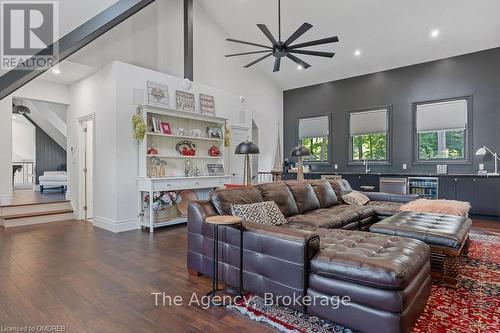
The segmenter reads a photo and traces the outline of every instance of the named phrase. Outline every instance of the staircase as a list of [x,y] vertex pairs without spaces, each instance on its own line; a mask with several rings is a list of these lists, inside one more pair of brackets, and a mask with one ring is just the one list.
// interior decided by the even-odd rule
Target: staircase
[[12,204],[0,206],[0,225],[5,228],[29,225],[74,219],[73,209],[70,202],[66,200],[61,200],[61,201],[42,203]]

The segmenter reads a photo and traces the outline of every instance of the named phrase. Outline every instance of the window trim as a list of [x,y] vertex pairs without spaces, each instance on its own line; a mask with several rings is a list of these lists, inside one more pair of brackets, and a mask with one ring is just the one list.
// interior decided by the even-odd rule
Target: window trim
[[363,165],[364,161],[362,160],[353,160],[353,138],[350,133],[350,121],[352,113],[359,113],[372,111],[380,109],[387,109],[387,125],[386,152],[386,160],[366,160],[372,165],[385,165],[389,166],[392,165],[392,158],[393,136],[393,105],[382,105],[378,106],[354,110],[347,111],[347,127],[348,125],[347,133],[349,145],[349,159],[347,165],[352,166]]
[[[464,96],[460,96],[456,97],[416,102],[412,103],[412,157],[412,165],[432,165],[443,164],[466,165],[472,165],[472,155],[473,144],[472,140],[473,136],[472,134],[473,130],[473,95],[468,95]],[[463,159],[456,159],[444,158],[425,160],[419,158],[419,142],[417,130],[417,105],[447,102],[457,100],[465,100],[467,101],[467,125],[465,129],[465,144],[464,142],[465,156]]]
[[328,117],[328,126],[329,130],[328,139],[328,147],[327,149],[328,159],[324,161],[312,161],[304,160],[304,164],[325,165],[331,165],[333,160],[332,157],[333,136],[332,121],[332,112],[326,113],[312,114],[297,118],[296,123],[296,139],[297,145],[302,145],[301,140],[299,136],[299,124],[300,120],[322,117]]

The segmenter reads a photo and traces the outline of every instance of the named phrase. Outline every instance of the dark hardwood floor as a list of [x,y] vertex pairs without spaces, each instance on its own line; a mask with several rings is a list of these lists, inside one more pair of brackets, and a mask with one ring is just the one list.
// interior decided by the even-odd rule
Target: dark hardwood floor
[[[185,225],[159,230],[152,235],[145,232],[137,231],[115,234],[93,227],[90,223],[81,221],[65,221],[48,224],[8,229],[0,228],[0,325],[9,326],[65,325],[66,332],[240,332],[276,332],[274,329],[222,308],[204,310],[194,304],[188,305],[193,292],[200,297],[211,289],[209,278],[189,276],[186,269],[186,238]],[[179,306],[154,307],[154,292],[164,292],[170,296],[180,295],[186,304]],[[499,235],[500,222],[474,220],[474,231]]]

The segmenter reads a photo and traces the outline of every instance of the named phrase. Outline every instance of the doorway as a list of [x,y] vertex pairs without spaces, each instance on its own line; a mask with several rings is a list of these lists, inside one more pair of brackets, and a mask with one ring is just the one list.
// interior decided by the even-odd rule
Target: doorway
[[78,170],[79,178],[79,213],[80,219],[91,220],[93,217],[93,183],[95,155],[94,154],[94,141],[95,133],[94,118],[93,114],[79,119],[79,166]]
[[231,158],[230,161],[231,173],[233,177],[232,182],[235,184],[244,184],[244,155],[234,154],[235,150],[238,145],[246,140],[249,140],[249,128],[241,126],[233,125],[231,127],[231,139],[230,154]]

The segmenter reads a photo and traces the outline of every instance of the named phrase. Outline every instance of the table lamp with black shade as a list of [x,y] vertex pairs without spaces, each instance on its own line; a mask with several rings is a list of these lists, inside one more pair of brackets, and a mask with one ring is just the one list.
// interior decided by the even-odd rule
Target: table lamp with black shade
[[290,154],[292,157],[296,157],[298,158],[297,169],[297,180],[302,181],[304,180],[304,171],[303,158],[311,155],[309,150],[306,147],[302,146],[298,146],[293,148]]
[[244,174],[244,185],[246,186],[251,185],[252,181],[252,178],[250,164],[250,156],[248,155],[258,154],[260,153],[259,149],[257,145],[250,141],[246,140],[238,145],[235,150],[235,154],[238,154],[245,155]]

